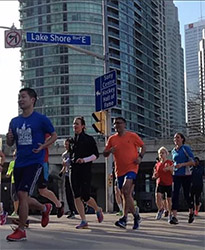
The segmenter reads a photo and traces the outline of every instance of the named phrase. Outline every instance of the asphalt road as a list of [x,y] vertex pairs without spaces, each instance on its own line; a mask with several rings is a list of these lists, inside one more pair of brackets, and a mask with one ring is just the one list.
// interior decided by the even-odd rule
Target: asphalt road
[[150,249],[176,250],[180,249],[185,250],[201,250],[205,249],[205,212],[201,212],[192,224],[188,224],[188,213],[182,212],[178,215],[179,225],[172,225],[168,224],[167,219],[163,217],[160,221],[156,221],[154,213],[141,213],[142,221],[138,230],[132,230],[132,218],[129,214],[129,221],[126,229],[117,228],[113,223],[119,218],[114,214],[104,214],[104,221],[100,224],[98,223],[94,214],[87,215],[87,219],[89,224],[89,229],[75,229],[75,227],[80,221],[79,216],[76,216],[76,219],[68,219],[64,216],[58,220],[55,215],[50,216],[50,222],[46,228],[42,228],[40,224],[40,216],[30,216],[30,225],[28,230],[27,228],[27,240],[20,242],[6,242],[6,236],[11,233],[11,228],[10,219],[8,219],[8,223],[0,227],[0,249],[3,250],[56,250],[69,249],[96,250],[101,249],[105,250]]

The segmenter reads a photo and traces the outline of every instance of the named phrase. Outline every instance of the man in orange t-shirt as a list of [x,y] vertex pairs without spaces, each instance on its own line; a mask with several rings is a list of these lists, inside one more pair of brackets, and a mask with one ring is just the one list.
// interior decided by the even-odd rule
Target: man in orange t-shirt
[[[134,224],[133,229],[137,229],[139,226],[139,216],[136,212],[134,206],[134,202],[132,196],[133,185],[134,185],[137,176],[139,165],[145,153],[146,149],[144,143],[141,139],[136,133],[130,132],[126,130],[126,120],[122,117],[116,117],[114,120],[114,128],[117,133],[109,137],[105,149],[103,153],[106,158],[112,153],[114,157],[115,165],[115,173],[117,180],[119,189],[121,190],[123,201],[123,217],[118,220],[115,225],[126,229],[128,210],[132,213],[134,217]],[[139,151],[139,147],[140,149],[140,154]]]

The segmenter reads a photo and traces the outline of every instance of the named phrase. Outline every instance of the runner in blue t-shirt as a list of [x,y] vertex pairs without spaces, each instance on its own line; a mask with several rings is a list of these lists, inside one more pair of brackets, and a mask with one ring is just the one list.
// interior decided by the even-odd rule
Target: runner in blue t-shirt
[[175,146],[172,150],[172,159],[174,163],[173,182],[172,208],[172,217],[170,221],[170,224],[178,224],[177,213],[177,212],[179,208],[179,196],[181,187],[183,187],[183,194],[189,208],[189,214],[188,223],[193,223],[194,219],[193,205],[190,198],[190,189],[192,176],[191,173],[191,168],[194,164],[194,156],[192,152],[190,147],[187,145],[185,145],[185,139],[184,135],[180,133],[176,133],[174,136],[174,142]]
[[[46,116],[34,111],[34,107],[37,99],[37,94],[32,88],[24,88],[19,91],[19,96],[18,103],[23,112],[19,116],[12,119],[9,126],[9,130],[7,134],[7,142],[8,146],[12,146],[15,142],[17,150],[17,154],[14,167],[14,175],[16,192],[17,192],[19,200],[19,227],[11,234],[7,236],[7,240],[12,241],[26,240],[26,234],[24,228],[28,215],[29,207],[42,211],[42,217],[41,224],[43,227],[47,226],[49,219],[49,215],[52,209],[52,204],[47,204],[43,205],[35,199],[31,197],[34,188],[42,169],[42,166],[44,161],[45,149],[57,139],[57,135],[51,122]],[[45,141],[45,135],[47,132],[51,135],[49,139]]]

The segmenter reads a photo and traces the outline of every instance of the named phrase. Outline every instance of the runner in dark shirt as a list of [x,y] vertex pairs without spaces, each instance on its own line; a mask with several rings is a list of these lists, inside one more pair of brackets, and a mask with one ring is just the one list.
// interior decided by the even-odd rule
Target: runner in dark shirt
[[194,214],[195,212],[195,216],[198,216],[198,213],[200,209],[201,203],[201,194],[203,190],[203,179],[204,169],[199,163],[200,161],[198,157],[196,157],[194,158],[195,162],[195,166],[193,168],[192,176],[191,193],[191,200],[194,205],[195,209]]
[[75,136],[72,154],[71,159],[71,181],[72,187],[74,194],[74,199],[76,208],[81,218],[81,223],[75,227],[78,229],[83,229],[88,227],[88,223],[87,223],[85,215],[84,202],[95,210],[99,224],[103,221],[103,215],[102,210],[97,204],[95,200],[90,196],[91,182],[91,169],[92,161],[96,160],[99,156],[99,154],[96,143],[93,137],[88,135],[84,132],[85,126],[85,121],[83,117],[76,117],[74,120],[73,125]]

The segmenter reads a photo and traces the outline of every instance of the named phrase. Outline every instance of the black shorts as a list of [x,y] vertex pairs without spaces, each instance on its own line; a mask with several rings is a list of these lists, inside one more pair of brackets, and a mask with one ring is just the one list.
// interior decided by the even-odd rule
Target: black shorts
[[34,190],[34,188],[42,170],[42,165],[40,164],[34,164],[29,166],[23,167],[14,167],[14,174],[15,186],[16,192],[20,191],[29,192],[27,193],[31,196]]
[[167,194],[167,198],[171,198],[172,196],[172,185],[168,186],[164,186],[159,184],[157,187],[156,192],[159,193],[163,194],[164,199],[165,198],[165,194]]
[[72,168],[71,169],[71,184],[74,195],[75,198],[79,198],[79,197],[86,202],[90,199],[91,185],[91,167],[90,165],[82,164],[73,164]]

